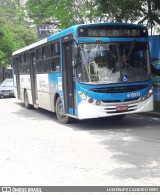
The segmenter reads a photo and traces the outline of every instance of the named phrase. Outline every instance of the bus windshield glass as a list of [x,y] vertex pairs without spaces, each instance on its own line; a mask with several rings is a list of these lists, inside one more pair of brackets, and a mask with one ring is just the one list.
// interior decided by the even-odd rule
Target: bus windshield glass
[[80,48],[79,57],[77,68],[77,75],[78,81],[83,83],[90,84],[101,84],[116,83],[133,82],[144,81],[150,79],[149,58],[149,54],[148,47],[147,43],[137,42],[133,42],[111,43],[88,43],[80,44],[79,47]]

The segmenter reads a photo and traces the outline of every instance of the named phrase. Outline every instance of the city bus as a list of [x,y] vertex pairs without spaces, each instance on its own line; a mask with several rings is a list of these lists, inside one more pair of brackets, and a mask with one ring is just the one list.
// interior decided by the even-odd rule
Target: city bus
[[95,23],[89,24],[75,25],[56,34],[54,34],[40,41],[25,47],[13,53],[13,72],[15,91],[15,95],[19,100],[23,101],[26,108],[42,108],[56,113],[57,119],[62,123],[67,123],[74,119],[85,119],[105,117],[111,117],[116,119],[120,119],[127,115],[132,113],[147,112],[153,110],[153,92],[151,74],[150,59],[147,28],[143,26],[125,23]]

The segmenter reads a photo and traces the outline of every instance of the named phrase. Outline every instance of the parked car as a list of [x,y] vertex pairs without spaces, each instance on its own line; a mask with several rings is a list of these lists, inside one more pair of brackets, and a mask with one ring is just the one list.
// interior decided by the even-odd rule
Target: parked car
[[15,97],[14,94],[14,92],[13,79],[5,79],[0,85],[0,98],[9,97]]

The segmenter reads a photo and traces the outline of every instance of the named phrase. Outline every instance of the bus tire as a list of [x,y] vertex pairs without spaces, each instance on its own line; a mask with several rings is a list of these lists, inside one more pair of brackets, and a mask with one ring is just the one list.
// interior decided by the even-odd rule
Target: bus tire
[[27,109],[31,109],[32,107],[31,103],[30,105],[29,102],[28,95],[27,91],[25,91],[24,96],[24,104]]
[[57,118],[60,123],[64,123],[65,124],[70,122],[71,120],[71,118],[65,115],[63,111],[63,106],[62,101],[60,96],[59,96],[56,101],[56,114]]

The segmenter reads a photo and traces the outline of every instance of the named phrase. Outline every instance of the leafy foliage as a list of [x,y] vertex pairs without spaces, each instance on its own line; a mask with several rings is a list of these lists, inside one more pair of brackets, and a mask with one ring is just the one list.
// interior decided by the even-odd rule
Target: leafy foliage
[[10,55],[12,51],[12,47],[14,44],[12,40],[13,39],[13,35],[12,33],[1,19],[0,24],[0,35],[1,33],[0,40],[0,65],[2,65],[6,63],[8,64],[9,60],[7,59],[10,59]]
[[116,21],[121,22],[121,21],[130,22],[137,22],[141,24],[146,24],[150,27],[151,26],[155,26],[156,24],[160,24],[160,1],[158,0],[113,0],[97,0],[98,9],[104,14],[107,14],[109,18],[110,17],[112,21]]
[[53,24],[61,28],[65,28],[78,23],[106,21],[129,22],[133,23],[138,22],[142,24],[146,24],[150,27],[151,26],[155,26],[156,24],[160,24],[160,1],[158,0],[99,0],[42,0],[27,0],[26,7],[30,17],[38,24],[42,23],[46,23]]
[[12,52],[23,47],[32,43],[37,40],[37,37],[36,32],[34,29],[30,29],[29,27],[29,23],[28,22],[23,20],[19,20],[19,16],[18,16],[20,8],[19,6],[18,8],[18,0],[0,0],[0,66],[2,65],[6,65],[11,64],[11,58]]
[[29,17],[34,20],[36,24],[46,23],[48,24],[52,24],[59,27],[60,28],[66,28],[72,25],[80,23],[85,23],[89,21],[91,22],[100,21],[101,21],[101,17],[100,13],[97,9],[95,2],[95,0],[57,0],[31,0],[27,0],[26,4],[26,8],[29,14]]

